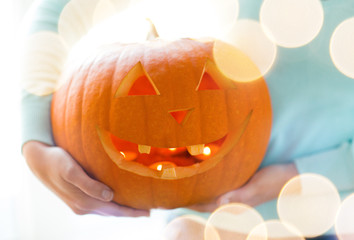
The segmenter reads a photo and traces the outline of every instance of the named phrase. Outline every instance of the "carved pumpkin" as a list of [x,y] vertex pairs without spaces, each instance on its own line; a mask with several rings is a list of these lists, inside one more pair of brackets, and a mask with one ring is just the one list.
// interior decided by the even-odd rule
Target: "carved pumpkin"
[[53,95],[52,110],[52,120],[55,142],[68,151],[91,176],[105,183],[115,191],[114,201],[120,204],[141,209],[147,209],[159,207],[174,208],[211,200],[219,195],[242,185],[254,174],[264,155],[269,138],[271,125],[271,104],[266,84],[263,78],[250,82],[241,82],[233,81],[220,72],[213,58],[213,42],[204,42],[188,39],[182,39],[171,42],[156,40],[140,44],[113,44],[100,49],[79,64],[68,67],[62,77],[67,82]]

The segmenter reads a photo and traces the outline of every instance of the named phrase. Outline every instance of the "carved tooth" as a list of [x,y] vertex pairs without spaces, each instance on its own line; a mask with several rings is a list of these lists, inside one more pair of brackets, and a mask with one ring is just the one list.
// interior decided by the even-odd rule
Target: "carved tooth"
[[138,145],[138,150],[142,155],[144,153],[149,154],[151,149],[151,146],[143,145]]
[[169,167],[171,168],[165,168],[162,170],[163,172],[161,176],[161,178],[166,179],[176,179],[177,175],[176,177],[176,171],[174,167]]
[[201,144],[197,145],[187,146],[187,149],[188,151],[192,156],[202,154],[204,149],[205,144],[204,146],[204,144]]

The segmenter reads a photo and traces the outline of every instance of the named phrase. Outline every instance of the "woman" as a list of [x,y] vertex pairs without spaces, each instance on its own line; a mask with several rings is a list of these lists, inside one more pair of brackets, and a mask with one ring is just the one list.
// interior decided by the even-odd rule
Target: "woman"
[[[267,82],[272,100],[273,122],[271,138],[266,155],[258,172],[242,187],[221,196],[213,203],[206,205],[192,206],[199,211],[210,211],[223,204],[233,202],[241,202],[255,207],[266,219],[277,218],[275,201],[283,185],[290,179],[300,173],[318,173],[330,179],[336,186],[343,198],[354,191],[354,146],[353,142],[354,132],[354,80],[347,77],[336,69],[329,54],[329,40],[336,26],[346,19],[354,16],[354,2],[350,0],[337,1],[331,0],[323,0],[324,24],[318,36],[310,43],[300,48],[290,49],[278,47],[277,61],[265,78]],[[55,145],[51,135],[50,116],[51,95],[37,96],[23,89],[22,107],[23,117],[23,153],[32,171],[76,213],[81,214],[93,213],[118,216],[144,216],[150,214],[146,211],[135,210],[112,203],[113,193],[107,186],[90,178],[69,154]],[[68,1],[64,0],[47,0],[38,2],[34,11],[28,34],[30,35],[40,31],[50,31],[57,32],[57,24],[60,13]],[[240,18],[258,19],[262,0],[240,0]],[[178,209],[171,212],[173,216],[187,213],[187,209]]]

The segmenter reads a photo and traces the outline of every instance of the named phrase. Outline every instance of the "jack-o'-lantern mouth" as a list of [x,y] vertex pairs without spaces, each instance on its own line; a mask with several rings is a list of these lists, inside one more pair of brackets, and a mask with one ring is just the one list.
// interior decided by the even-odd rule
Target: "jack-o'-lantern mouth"
[[213,166],[219,161],[235,146],[246,129],[252,114],[251,110],[237,130],[229,133],[217,140],[209,143],[192,145],[192,146],[169,148],[163,148],[141,145],[120,139],[107,130],[97,127],[97,130],[100,140],[105,151],[113,162],[120,168],[142,175],[149,175],[153,177],[169,179],[174,179],[188,176],[198,172],[202,172]]
[[111,133],[109,133],[111,140],[117,151],[121,153],[126,161],[133,161],[144,165],[153,169],[160,170],[163,168],[171,166],[176,167],[183,167],[190,166],[194,164],[199,163],[208,159],[217,153],[220,148],[226,139],[226,135],[219,139],[210,143],[193,145],[192,146],[180,147],[163,148],[143,145],[136,144],[131,142],[120,139]]

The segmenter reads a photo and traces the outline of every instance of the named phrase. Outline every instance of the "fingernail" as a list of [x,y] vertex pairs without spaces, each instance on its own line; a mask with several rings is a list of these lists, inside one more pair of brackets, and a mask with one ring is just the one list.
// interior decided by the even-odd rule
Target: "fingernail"
[[106,201],[111,201],[113,198],[113,192],[110,190],[105,189],[105,190],[102,191],[102,198]]

